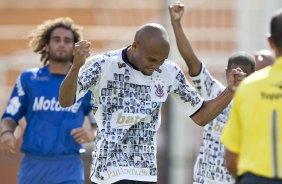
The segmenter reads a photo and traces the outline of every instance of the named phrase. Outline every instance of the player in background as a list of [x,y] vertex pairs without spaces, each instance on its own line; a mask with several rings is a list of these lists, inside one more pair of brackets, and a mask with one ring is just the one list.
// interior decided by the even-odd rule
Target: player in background
[[93,107],[90,103],[91,96],[90,92],[70,107],[66,108],[61,107],[58,100],[59,88],[66,74],[72,65],[73,57],[74,44],[82,39],[81,28],[74,23],[70,18],[56,18],[58,19],[49,20],[39,25],[30,35],[29,46],[33,52],[40,54],[40,60],[43,64],[43,67],[29,69],[22,72],[18,78],[13,90],[7,106],[0,123],[0,146],[3,153],[8,155],[16,153],[16,138],[14,134],[15,129],[20,119],[24,117],[27,123],[23,136],[23,140],[21,150],[24,154],[18,174],[18,184],[29,184],[33,183],[40,184],[61,183],[84,184],[84,168],[83,163],[80,157],[80,153],[84,150],[81,144],[94,140],[94,129],[85,129],[83,126],[85,116],[90,116],[90,123],[94,123],[92,112]]

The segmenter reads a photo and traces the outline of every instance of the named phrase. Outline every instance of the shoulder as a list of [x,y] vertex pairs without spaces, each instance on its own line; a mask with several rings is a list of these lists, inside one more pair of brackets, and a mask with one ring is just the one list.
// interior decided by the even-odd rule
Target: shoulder
[[88,68],[87,67],[95,65],[97,67],[109,64],[118,60],[121,60],[121,54],[122,50],[120,48],[119,50],[115,50],[107,52],[101,53],[94,55],[87,59],[87,60],[84,66],[84,67]]
[[258,71],[257,71],[250,75],[241,82],[237,90],[235,95],[238,96],[247,96],[256,92],[261,88],[262,88],[262,84],[268,81],[268,77],[270,69],[265,68]]
[[245,79],[244,79],[243,83],[247,84],[251,83],[255,83],[261,81],[265,79],[269,76],[270,69],[272,68],[268,67],[265,67],[267,68],[264,68],[260,70],[255,72],[250,75]]
[[165,72],[174,73],[179,73],[177,72],[181,71],[180,67],[174,62],[170,60],[166,59],[163,64],[163,65],[159,68]]
[[37,67],[36,68],[32,68],[24,70],[22,73],[23,74],[28,75],[32,74],[37,73],[40,71],[44,71],[42,70],[46,67],[40,67],[42,68]]
[[20,78],[25,80],[29,79],[33,76],[37,76],[44,73],[44,71],[45,67],[38,68],[37,66],[37,68],[33,68],[24,70],[20,75]]
[[262,69],[253,73],[244,79],[240,85],[240,87],[253,87],[255,85],[259,84],[264,81],[267,80],[268,76],[269,76],[270,68],[271,67],[267,67],[267,68]]

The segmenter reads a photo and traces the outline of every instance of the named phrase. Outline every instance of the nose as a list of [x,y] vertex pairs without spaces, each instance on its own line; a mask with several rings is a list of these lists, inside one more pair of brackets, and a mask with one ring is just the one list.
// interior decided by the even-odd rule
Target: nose
[[60,40],[59,42],[59,46],[64,46],[65,45],[65,41],[64,40]]

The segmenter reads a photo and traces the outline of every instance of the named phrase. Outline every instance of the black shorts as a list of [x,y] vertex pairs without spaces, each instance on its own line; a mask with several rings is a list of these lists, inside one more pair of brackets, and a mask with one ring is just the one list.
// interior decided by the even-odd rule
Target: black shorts
[[282,179],[268,178],[263,177],[255,175],[251,173],[247,173],[245,174],[244,174],[237,179],[236,184],[280,184],[282,183]]
[[[130,180],[121,180],[112,184],[157,184],[157,182],[145,182]],[[98,184],[93,182],[92,182],[92,184]]]

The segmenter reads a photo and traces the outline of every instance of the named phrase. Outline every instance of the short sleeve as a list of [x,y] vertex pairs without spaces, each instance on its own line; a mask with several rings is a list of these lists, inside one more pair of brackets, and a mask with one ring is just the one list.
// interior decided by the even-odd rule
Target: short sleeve
[[16,123],[26,114],[27,104],[28,106],[27,100],[27,96],[26,89],[24,85],[27,84],[27,81],[25,81],[25,75],[23,72],[18,78],[14,87],[11,95],[4,113],[2,117],[2,119],[7,118],[9,118],[13,119]]
[[190,84],[185,77],[182,71],[181,72],[180,68],[174,80],[173,85],[174,90],[173,91],[172,96],[177,102],[181,104],[184,110],[189,117],[190,117],[200,109],[203,104],[204,100],[196,91]]
[[218,81],[212,77],[208,70],[202,62],[201,69],[201,70],[199,74],[195,76],[191,76],[192,84],[200,95],[204,98],[208,100],[213,98],[217,96],[223,91],[225,87]]
[[88,60],[86,62],[81,68],[78,75],[77,84],[76,101],[77,101],[81,98],[90,90],[93,92],[95,87],[99,82],[101,78],[102,70],[102,65],[105,61],[105,59],[103,56],[99,55],[95,56],[94,56]]

